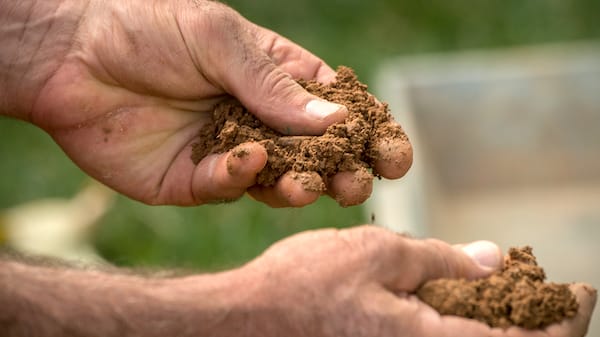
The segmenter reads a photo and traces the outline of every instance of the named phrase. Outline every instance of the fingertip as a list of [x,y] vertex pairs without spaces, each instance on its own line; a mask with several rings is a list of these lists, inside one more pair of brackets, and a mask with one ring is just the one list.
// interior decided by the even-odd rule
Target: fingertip
[[457,247],[464,253],[485,272],[490,273],[501,268],[503,263],[503,257],[502,252],[498,245],[490,241],[480,240]]
[[381,140],[376,146],[377,159],[374,164],[375,172],[388,179],[397,179],[403,177],[408,171],[412,165],[413,159],[413,150],[411,144],[407,139],[397,138],[387,138]]
[[597,300],[597,290],[589,284],[585,283],[576,283],[569,285],[569,287],[576,297],[579,307],[576,315],[571,323],[575,326],[575,329],[580,329],[580,335],[584,336],[587,334],[591,318],[592,317]]
[[332,196],[338,203],[341,207],[347,207],[357,205],[362,203],[368,199],[372,192],[373,184],[373,175],[364,168],[360,168],[359,170],[351,172],[352,171],[342,172],[338,173],[331,178],[328,185],[328,194]]
[[578,314],[581,314],[585,316],[591,316],[597,301],[597,291],[594,287],[589,284],[585,283],[574,283],[569,285],[569,288],[573,293],[576,297],[580,307],[579,306]]
[[320,176],[315,172],[299,172],[289,171],[282,176],[276,184],[275,187],[277,194],[282,201],[290,207],[300,207],[305,206],[314,202],[319,198],[324,188],[323,182]]
[[349,113],[348,109],[346,106],[318,98],[314,98],[306,103],[304,110],[308,116],[312,119],[316,129],[321,134],[325,132],[329,125],[342,122],[348,117]]
[[321,177],[315,172],[299,172],[289,171],[280,178],[274,186],[269,187],[256,185],[248,189],[248,193],[256,200],[264,203],[273,208],[294,207],[300,207],[305,206],[316,201],[320,196],[325,187]]
[[[430,238],[423,240],[415,240],[411,241],[415,253],[414,261],[418,261],[420,269],[416,280],[422,282],[413,284],[421,284],[424,282],[440,278],[456,278],[475,279],[489,276],[495,269],[481,265],[486,264],[496,265],[495,257],[501,258],[501,253],[498,248],[494,243],[487,241],[478,241],[470,244],[459,246],[453,246],[444,241],[437,239]],[[483,262],[478,261],[479,258]]]
[[235,200],[242,196],[248,188],[256,183],[256,175],[265,167],[267,160],[267,152],[260,144],[248,142],[239,145],[230,151],[226,153],[208,155],[199,162],[196,167],[192,183],[192,187],[195,203],[200,204]]
[[267,162],[268,156],[266,149],[258,143],[252,142],[246,142],[248,143],[243,143],[228,152],[226,163],[228,172],[230,176],[235,177],[242,178],[243,182],[249,179],[254,179],[257,173],[261,171],[265,166]]

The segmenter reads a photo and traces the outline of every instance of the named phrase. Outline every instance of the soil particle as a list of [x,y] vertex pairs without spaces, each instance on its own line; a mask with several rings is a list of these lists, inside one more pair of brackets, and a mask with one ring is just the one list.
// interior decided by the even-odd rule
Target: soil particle
[[237,158],[243,158],[249,155],[249,151],[246,149],[237,149],[232,152],[232,154]]
[[578,306],[575,296],[570,290],[567,284],[543,283],[546,277],[543,269],[538,266],[531,247],[511,248],[505,258],[502,270],[495,273],[487,278],[469,281],[462,279],[439,279],[428,282],[418,290],[417,295],[420,299],[434,308],[442,315],[455,315],[482,321],[492,327],[506,328],[510,326],[518,326],[530,329],[538,329],[576,315]]
[[325,189],[324,181],[329,181],[336,173],[348,171],[362,171],[359,176],[363,185],[367,179],[370,184],[374,176],[379,176],[377,161],[390,161],[389,156],[382,159],[381,145],[390,142],[401,145],[398,156],[393,158],[392,164],[400,167],[402,176],[412,161],[412,150],[407,137],[399,125],[394,122],[386,104],[379,103],[374,97],[367,92],[367,86],[359,82],[353,71],[349,67],[338,67],[336,81],[327,85],[312,81],[297,80],[307,91],[329,101],[345,105],[349,111],[349,115],[345,122],[331,125],[322,136],[286,136],[266,126],[237,101],[232,99],[219,103],[213,110],[213,123],[204,126],[199,132],[199,141],[193,145],[192,159],[196,164],[209,153],[223,153],[242,143],[250,141],[257,142],[267,149],[268,159],[266,166],[257,176],[257,185],[272,186],[286,171],[305,172],[313,172],[318,175],[303,175],[301,179],[306,190],[312,191]]

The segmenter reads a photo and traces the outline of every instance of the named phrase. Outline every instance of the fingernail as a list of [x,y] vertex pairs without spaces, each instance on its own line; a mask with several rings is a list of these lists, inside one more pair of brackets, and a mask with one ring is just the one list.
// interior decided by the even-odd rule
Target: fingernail
[[500,250],[497,245],[489,241],[477,241],[461,247],[461,248],[465,254],[472,258],[476,263],[485,268],[490,268],[495,269],[499,267],[502,259]]
[[315,100],[310,101],[306,104],[305,111],[309,114],[319,119],[323,119],[327,117],[336,113],[342,113],[347,114],[347,108],[343,105],[338,104],[323,100]]

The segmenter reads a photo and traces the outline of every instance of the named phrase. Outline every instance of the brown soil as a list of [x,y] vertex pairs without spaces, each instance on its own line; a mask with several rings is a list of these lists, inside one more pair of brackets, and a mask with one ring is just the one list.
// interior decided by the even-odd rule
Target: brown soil
[[504,261],[504,268],[487,278],[471,281],[460,279],[441,279],[428,282],[418,290],[417,294],[419,298],[434,308],[443,315],[455,315],[478,320],[486,323],[492,327],[501,327],[518,326],[531,329],[542,328],[550,324],[575,316],[578,309],[578,304],[575,297],[566,284],[544,283],[546,277],[543,269],[538,266],[531,247],[511,248]]
[[[342,123],[331,125],[322,136],[290,136],[284,135],[264,125],[236,100],[229,100],[216,105],[213,114],[213,123],[202,128],[199,133],[200,139],[193,147],[192,160],[196,163],[209,153],[223,153],[242,143],[252,141],[262,144],[268,152],[268,161],[265,168],[257,175],[257,185],[272,186],[287,171],[310,174],[294,175],[308,191],[323,191],[329,178],[338,172],[349,171],[359,171],[358,179],[366,179],[370,183],[374,176],[379,175],[375,167],[377,160],[391,160],[380,154],[378,149],[385,145],[387,141],[393,140],[392,145],[412,151],[407,138],[400,126],[393,121],[386,104],[379,103],[367,91],[367,86],[359,82],[353,71],[346,67],[339,67],[335,83],[326,85],[313,81],[297,81],[309,92],[329,101],[345,105],[349,111],[349,117]],[[409,166],[412,159],[412,152],[392,159],[397,166]]]

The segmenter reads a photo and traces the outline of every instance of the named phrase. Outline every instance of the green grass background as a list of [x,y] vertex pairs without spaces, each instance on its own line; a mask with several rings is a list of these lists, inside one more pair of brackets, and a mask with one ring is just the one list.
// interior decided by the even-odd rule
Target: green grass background
[[[251,20],[276,31],[302,45],[321,57],[332,66],[343,64],[354,68],[366,84],[380,62],[398,55],[476,48],[487,48],[534,43],[556,42],[600,38],[600,0],[519,0],[457,1],[439,0],[421,1],[399,0],[366,1],[362,0],[301,0],[286,2],[271,0],[256,1],[230,0],[229,4]],[[168,266],[212,270],[235,266],[254,257],[274,242],[293,233],[312,228],[352,226],[368,221],[361,207],[341,208],[328,198],[323,198],[313,205],[300,209],[271,209],[245,198],[231,205],[212,205],[189,208],[146,206],[120,196],[113,209],[103,218],[94,238],[96,245],[105,258],[119,265],[153,267]],[[71,196],[85,182],[85,175],[70,162],[46,134],[31,125],[0,117],[0,209],[38,198]]]

